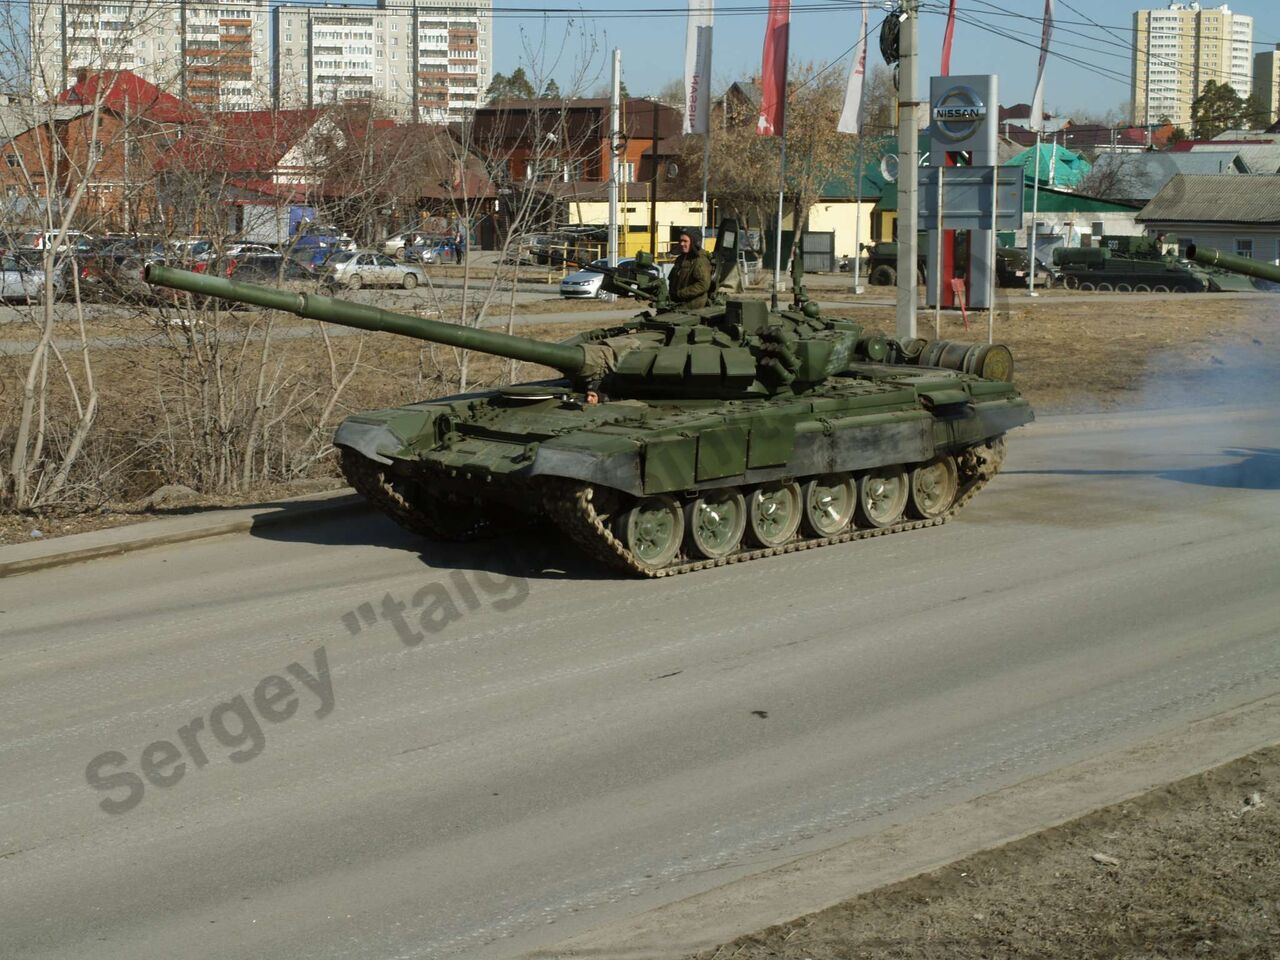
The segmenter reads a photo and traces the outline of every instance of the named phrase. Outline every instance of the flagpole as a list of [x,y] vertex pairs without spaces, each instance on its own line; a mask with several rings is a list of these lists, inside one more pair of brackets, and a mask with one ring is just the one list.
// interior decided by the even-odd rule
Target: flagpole
[[705,238],[710,228],[710,219],[708,205],[708,185],[710,154],[710,125],[708,124],[707,131],[704,135],[704,146],[702,180],[703,233]]
[[775,255],[774,272],[771,299],[771,309],[776,311],[779,305],[778,294],[781,272],[780,268],[781,256],[783,207],[785,186],[786,152],[786,113],[784,104],[779,132],[780,142],[780,169],[776,227],[775,234]]
[[855,247],[855,255],[853,265],[853,292],[860,295],[863,291],[860,281],[861,231],[862,183],[864,172],[863,138],[860,134],[858,141],[857,152],[857,167],[855,195],[856,200],[855,211],[855,231],[854,235]]
[[1038,297],[1035,287],[1035,261],[1040,165],[1040,161],[1042,141],[1042,132],[1038,124],[1035,151],[1035,173],[1033,187],[1033,206],[1031,222],[1028,233],[1028,278],[1029,290],[1028,297]]
[[919,0],[904,0],[899,29],[899,93],[897,110],[899,150],[898,205],[898,241],[896,315],[895,332],[899,339],[915,338],[917,334],[917,254],[919,150],[918,110],[919,106],[917,73]]

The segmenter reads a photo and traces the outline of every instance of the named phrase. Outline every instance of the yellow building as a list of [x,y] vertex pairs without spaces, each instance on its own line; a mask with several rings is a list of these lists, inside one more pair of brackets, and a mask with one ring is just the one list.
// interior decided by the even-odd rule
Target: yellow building
[[1227,4],[1207,9],[1197,2],[1173,3],[1162,10],[1142,10],[1134,13],[1135,44],[1131,75],[1133,123],[1137,125],[1159,124],[1166,120],[1190,130],[1192,102],[1209,80],[1230,84],[1243,99],[1249,97],[1252,87],[1253,61],[1252,53],[1253,17],[1232,13]]
[[[682,227],[700,225],[703,219],[703,208],[701,202],[659,200],[653,213],[657,226],[657,237],[654,246],[658,259],[665,260],[674,255],[674,246],[679,236],[673,232]],[[647,200],[621,200],[619,204],[619,255],[623,257],[634,256],[637,252],[650,250],[651,206]],[[573,200],[567,201],[567,223],[575,225],[608,225],[608,203],[597,200]],[[704,244],[709,248],[714,248],[714,229]]]

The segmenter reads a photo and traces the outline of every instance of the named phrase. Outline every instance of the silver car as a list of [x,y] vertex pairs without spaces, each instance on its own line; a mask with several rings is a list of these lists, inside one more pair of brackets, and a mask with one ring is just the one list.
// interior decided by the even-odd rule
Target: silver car
[[[604,298],[607,294],[603,287],[603,274],[595,270],[583,269],[565,276],[560,285],[560,297],[565,298]],[[669,277],[672,266],[671,262],[651,265],[646,271],[653,276]],[[635,267],[635,261],[632,257],[618,260],[618,269],[623,270]],[[592,262],[593,267],[608,267],[608,259],[599,259]]]
[[344,286],[350,289],[358,289],[363,286],[398,286],[408,290],[415,288],[418,284],[427,282],[426,273],[420,265],[398,261],[388,255],[368,250],[359,250],[352,252],[340,252],[328,257],[323,266],[322,282],[332,287]]
[[[0,299],[36,303],[42,302],[45,292],[45,273],[43,269],[22,258],[11,256],[2,256],[0,263]],[[54,273],[54,297],[59,297],[62,292],[62,270]]]

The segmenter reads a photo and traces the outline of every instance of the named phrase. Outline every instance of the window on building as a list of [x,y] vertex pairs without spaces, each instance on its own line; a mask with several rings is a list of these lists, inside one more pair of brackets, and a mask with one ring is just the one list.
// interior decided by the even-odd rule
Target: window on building
[[1252,238],[1238,238],[1235,242],[1235,252],[1237,256],[1253,259],[1254,255],[1254,242]]
[[18,155],[11,153],[5,155],[6,164],[11,168],[16,168],[20,166],[20,161]]

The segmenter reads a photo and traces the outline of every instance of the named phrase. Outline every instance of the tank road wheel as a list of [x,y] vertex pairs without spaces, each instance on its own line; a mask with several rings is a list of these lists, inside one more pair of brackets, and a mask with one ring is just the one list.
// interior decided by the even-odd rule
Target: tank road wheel
[[1124,282],[1116,283],[1115,290],[1119,293],[1130,293],[1134,291],[1130,284]]
[[868,527],[883,528],[891,525],[899,520],[907,503],[909,486],[906,472],[901,467],[887,466],[873,469],[863,474],[858,481],[857,513],[860,523]]
[[1183,283],[1179,283],[1172,288],[1172,293],[1177,294],[1185,294],[1191,292],[1191,287]]
[[1152,288],[1147,284],[1140,283],[1134,285],[1133,292],[1143,294],[1152,292]]
[[1113,292],[1114,289],[1111,283],[1103,281],[1105,282],[1100,282],[1096,285],[1096,289],[1100,292],[1107,292],[1105,293]]
[[412,273],[405,273],[401,285],[404,290],[412,290],[417,286],[418,282],[416,275]]
[[887,265],[881,264],[873,269],[869,278],[869,284],[879,286],[891,286],[896,285],[897,273],[895,268]]
[[770,548],[782,545],[794,536],[801,519],[801,491],[797,483],[785,483],[764,485],[753,490],[748,501],[747,517],[750,539],[760,547]]
[[709,491],[688,504],[686,508],[687,539],[694,552],[707,559],[719,559],[732,553],[740,543],[746,523],[746,505],[742,494],[735,487]]
[[909,508],[912,515],[921,519],[935,519],[945,514],[954,501],[958,488],[958,469],[953,457],[945,456],[915,468],[910,473],[910,491]]
[[1153,287],[1153,292],[1161,294],[1166,294],[1170,292],[1169,287],[1163,284],[1158,284]]
[[1063,286],[1068,289],[1073,290],[1080,288],[1081,284],[1079,278],[1070,274],[1066,274],[1063,279]]
[[684,515],[678,503],[671,496],[660,495],[641,499],[620,514],[618,521],[618,536],[638,564],[650,570],[656,570],[666,566],[676,557],[684,534]]
[[803,488],[803,520],[806,531],[817,537],[830,537],[842,533],[851,521],[855,509],[856,493],[854,481],[848,475],[833,474],[816,477],[806,482]]
[[1090,281],[1083,281],[1078,283],[1078,290],[1090,292],[1096,289],[1094,284]]
[[351,274],[346,280],[346,285],[349,290],[359,290],[364,282],[359,274]]

